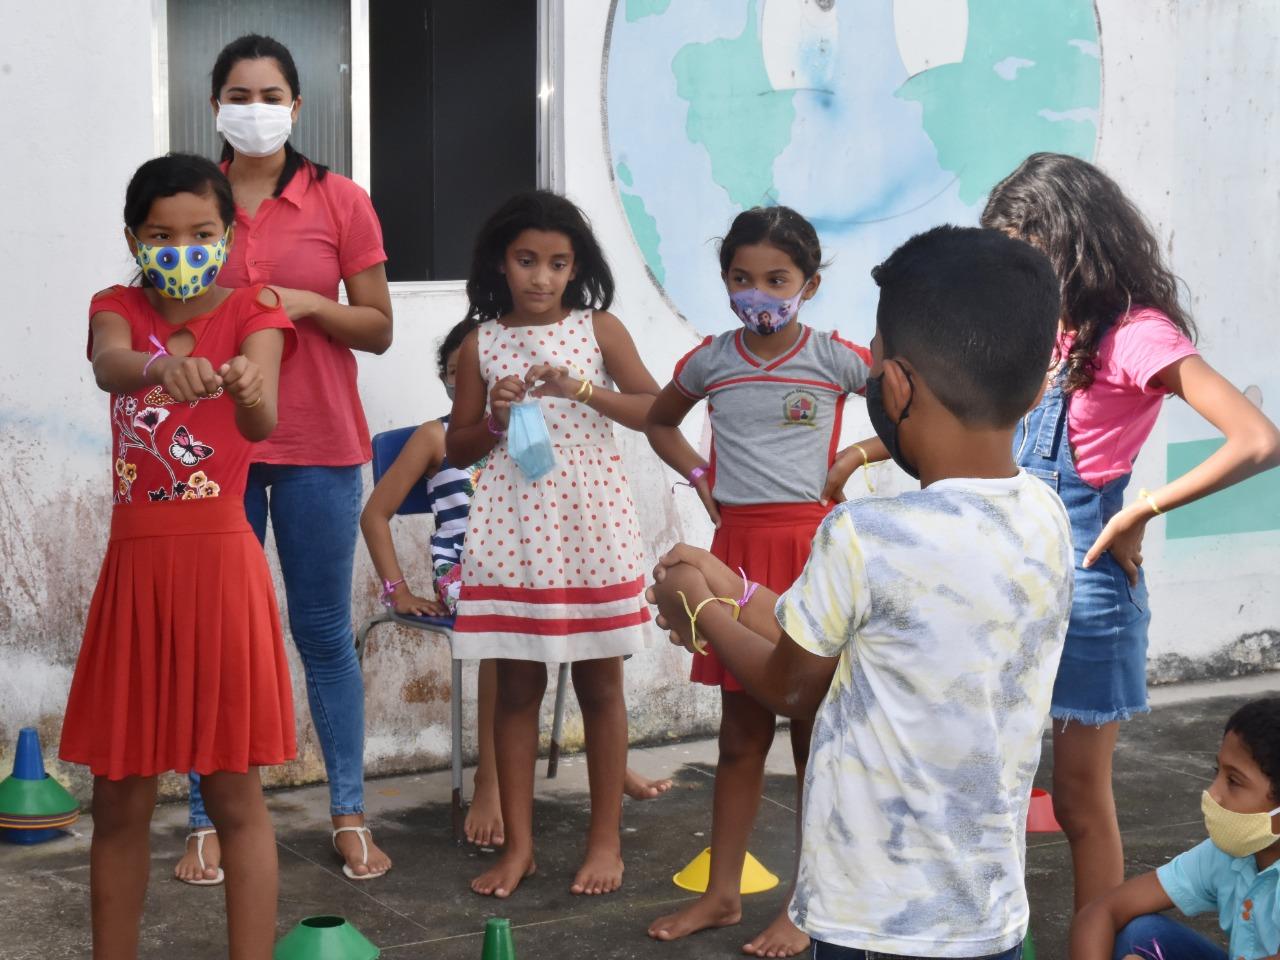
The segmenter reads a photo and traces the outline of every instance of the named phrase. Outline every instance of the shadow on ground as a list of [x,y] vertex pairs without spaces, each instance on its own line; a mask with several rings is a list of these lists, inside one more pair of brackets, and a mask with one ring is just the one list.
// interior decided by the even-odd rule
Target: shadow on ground
[[[343,878],[324,829],[327,797],[323,787],[281,791],[269,796],[277,827],[281,870],[280,932],[309,915],[336,913],[348,918],[381,948],[386,960],[479,958],[484,920],[494,915],[511,917],[519,960],[550,958],[698,958],[731,956],[781,908],[785,887],[745,899],[743,924],[674,943],[653,943],[644,933],[651,920],[690,899],[670,878],[709,842],[714,741],[633,750],[630,762],[651,777],[674,771],[675,785],[666,797],[645,803],[626,801],[624,846],[627,868],[624,890],[602,899],[572,896],[567,890],[582,851],[588,813],[584,763],[576,757],[566,760],[556,781],[539,780],[536,807],[539,873],[525,882],[511,901],[499,902],[471,895],[466,882],[489,865],[496,854],[454,845],[449,832],[448,773],[398,777],[370,782],[368,804],[379,842],[395,857],[395,870],[380,880],[356,884]],[[1246,697],[1234,696],[1170,704],[1124,726],[1116,760],[1115,784],[1129,874],[1151,869],[1204,838],[1198,794],[1210,780],[1222,723]],[[0,845],[0,954],[8,960],[58,960],[89,956],[87,848],[92,825],[85,819],[72,837],[31,848]],[[223,891],[187,887],[170,878],[182,840],[185,808],[170,805],[157,810],[152,873],[141,956],[207,960],[224,956]],[[1035,941],[1040,960],[1064,960],[1071,896],[1070,853],[1062,835],[1031,835],[1027,871]],[[794,780],[788,774],[786,736],[777,738],[751,849],[772,871],[786,877],[793,854]],[[1048,738],[1038,784],[1048,787],[1052,753]],[[1213,936],[1212,917],[1196,926]]]

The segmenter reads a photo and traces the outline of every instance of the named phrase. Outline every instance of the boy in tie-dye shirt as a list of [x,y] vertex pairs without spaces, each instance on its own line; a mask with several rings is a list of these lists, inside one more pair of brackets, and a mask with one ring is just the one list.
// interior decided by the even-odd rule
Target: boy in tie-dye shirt
[[1058,285],[1048,261],[1029,245],[992,231],[941,227],[911,239],[873,273],[881,289],[867,400],[874,428],[900,466],[921,481],[921,491],[843,504],[821,526],[803,575],[782,598],[751,587],[707,553],[682,545],[663,558],[651,596],[676,640],[692,649],[707,641],[753,696],[787,716],[819,707],[805,785],[802,863],[790,915],[813,939],[816,960],[886,954],[901,957],[1018,958],[1029,915],[1024,885],[1025,817],[1070,607],[1072,558],[1067,512],[1047,485],[1019,470],[1010,455],[1014,425],[1035,402],[1049,364],[1059,310]]

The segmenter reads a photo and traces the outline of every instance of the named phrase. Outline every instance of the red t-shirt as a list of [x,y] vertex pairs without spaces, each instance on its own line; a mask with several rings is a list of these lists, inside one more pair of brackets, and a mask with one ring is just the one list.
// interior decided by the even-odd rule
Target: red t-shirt
[[[111,396],[112,468],[113,501],[118,504],[186,500],[220,496],[243,497],[250,460],[256,460],[256,445],[245,439],[235,425],[235,403],[220,390],[212,397],[185,404],[172,399],[161,386],[149,384],[130,394]],[[256,331],[277,328],[286,332],[285,357],[292,353],[295,339],[293,327],[281,307],[264,307],[258,301],[261,285],[233,291],[221,305],[177,328],[169,324],[153,309],[142,288],[115,286],[93,297],[88,315],[104,312],[120,314],[131,326],[133,350],[153,353],[152,334],[163,344],[178,330],[188,330],[196,339],[191,355],[208,359],[215,369],[242,351],[243,340]],[[90,327],[88,354],[92,358],[93,338]]]
[[[367,193],[351,180],[331,171],[317,182],[309,165],[303,165],[278,197],[265,199],[252,218],[237,206],[232,244],[217,282],[231,288],[262,284],[309,290],[336,302],[340,282],[386,260],[381,228]],[[297,320],[298,352],[281,372],[278,427],[270,438],[256,446],[252,461],[276,464],[342,466],[366,463],[371,457],[370,435],[357,388],[357,364],[351,349],[330,337],[310,317]]]

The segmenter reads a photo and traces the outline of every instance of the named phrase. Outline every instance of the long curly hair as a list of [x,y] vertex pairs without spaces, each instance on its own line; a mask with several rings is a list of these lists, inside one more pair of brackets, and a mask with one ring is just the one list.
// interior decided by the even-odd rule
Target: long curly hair
[[469,301],[469,313],[480,321],[497,319],[513,309],[513,302],[507,279],[500,270],[508,248],[518,235],[527,229],[562,233],[569,238],[574,254],[575,275],[564,291],[561,305],[567,309],[608,309],[614,297],[614,280],[606,259],[584,214],[572,201],[550,191],[538,190],[512,196],[481,227],[476,241],[466,289]]
[[1094,381],[1097,351],[1104,335],[1134,308],[1147,307],[1160,310],[1188,337],[1195,340],[1195,323],[1178,301],[1179,280],[1165,263],[1155,233],[1144,217],[1110,177],[1088,162],[1063,154],[1037,153],[1028,157],[992,190],[981,217],[981,225],[1022,238],[1043,251],[1050,259],[1061,284],[1063,324],[1075,335],[1066,357],[1065,391],[1086,390]]

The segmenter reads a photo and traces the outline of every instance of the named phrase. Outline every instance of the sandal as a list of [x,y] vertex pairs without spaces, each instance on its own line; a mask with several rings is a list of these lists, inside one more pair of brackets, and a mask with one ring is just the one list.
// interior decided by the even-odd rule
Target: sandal
[[[368,843],[365,835],[371,836],[371,830],[366,826],[344,826],[333,829],[332,840],[335,852],[342,856],[337,844],[338,835],[345,832],[355,832],[360,840],[362,851],[362,864],[368,866]],[[378,878],[384,876],[387,871],[371,872],[364,874],[357,874],[343,859],[342,873],[350,880],[357,881],[364,881]]]
[[[205,873],[206,867],[203,852],[205,840],[207,836],[216,834],[216,829],[207,828],[194,831],[188,834],[186,839],[189,840],[194,837],[197,841],[196,852],[201,874]],[[189,885],[202,886],[214,886],[223,884],[226,877],[222,868],[218,867],[215,879],[208,879],[203,877],[193,880],[176,878]]]

